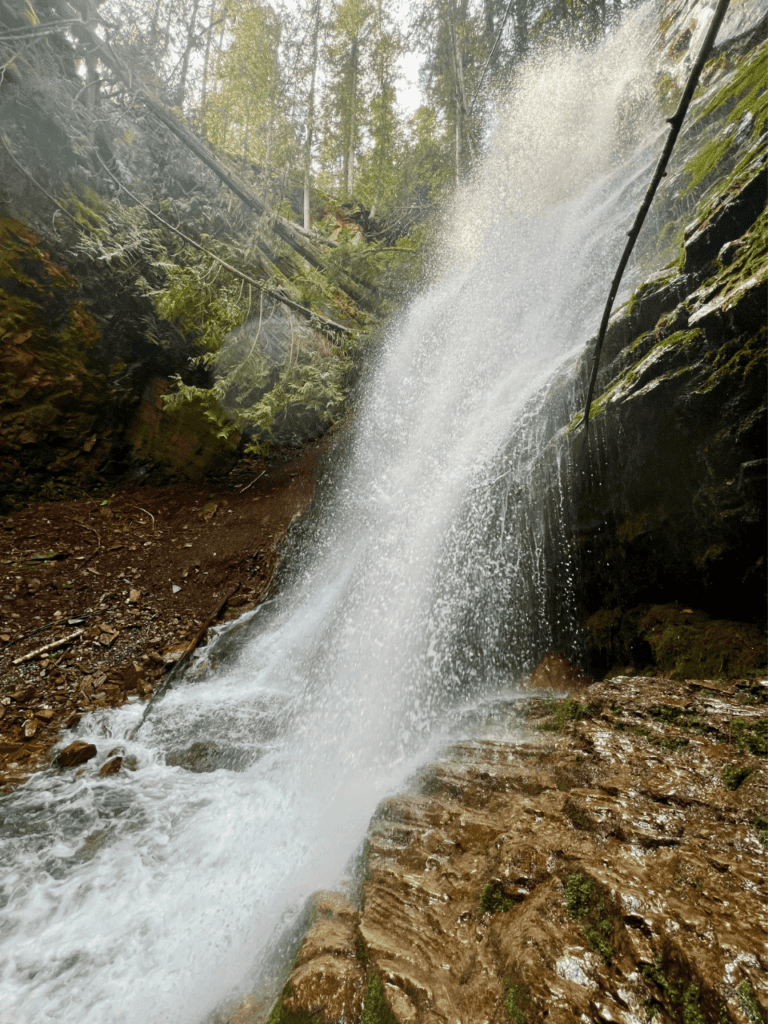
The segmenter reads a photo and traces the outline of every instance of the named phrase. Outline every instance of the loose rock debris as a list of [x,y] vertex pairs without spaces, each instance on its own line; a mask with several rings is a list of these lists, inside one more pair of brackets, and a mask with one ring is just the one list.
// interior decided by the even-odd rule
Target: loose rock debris
[[294,518],[305,510],[312,495],[320,448],[312,446],[293,459],[267,466],[263,461],[242,462],[224,487],[144,488],[133,485],[120,488],[108,498],[35,504],[0,520],[0,792],[4,792],[50,761],[50,752],[63,728],[72,727],[85,712],[149,698],[168,672],[192,647],[205,642],[208,627],[254,609],[266,592],[279,560],[278,548]]

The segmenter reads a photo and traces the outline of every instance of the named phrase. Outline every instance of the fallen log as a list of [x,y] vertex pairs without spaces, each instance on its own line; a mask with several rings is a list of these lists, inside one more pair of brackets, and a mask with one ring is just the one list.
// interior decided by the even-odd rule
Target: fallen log
[[[231,171],[222,165],[203,142],[184,126],[174,114],[152,94],[148,87],[143,84],[114,52],[108,42],[100,38],[85,21],[70,24],[71,31],[83,42],[93,48],[93,52],[122,82],[127,89],[142,100],[160,122],[210,169],[229,190],[258,215],[268,220],[271,231],[316,269],[325,272],[328,265],[316,247],[309,242],[303,232],[286,219],[272,211]],[[346,274],[346,282],[340,288],[359,306],[369,312],[375,312],[375,304],[367,292],[374,291],[369,286],[360,287]]]

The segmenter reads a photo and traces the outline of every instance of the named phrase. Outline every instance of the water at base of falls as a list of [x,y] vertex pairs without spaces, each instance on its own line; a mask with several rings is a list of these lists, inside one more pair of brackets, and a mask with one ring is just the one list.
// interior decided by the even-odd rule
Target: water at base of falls
[[[390,335],[372,379],[345,470],[318,525],[318,538],[278,597],[220,639],[209,664],[163,698],[132,739],[141,711],[137,705],[95,714],[80,723],[76,735],[136,757],[136,769],[99,780],[96,771],[39,774],[0,805],[3,876],[0,927],[0,1024],[198,1024],[226,999],[257,984],[275,941],[297,918],[311,891],[343,883],[376,804],[467,725],[465,712],[514,689],[514,681],[541,652],[544,560],[535,525],[540,496],[526,490],[526,460],[537,445],[536,398],[554,370],[595,330],[606,290],[653,156],[641,144],[651,109],[642,18],[594,52],[555,54],[519,73],[512,95],[498,105],[489,150],[447,219],[442,266]],[[202,774],[168,763],[170,754],[198,742],[216,745],[223,767]]]

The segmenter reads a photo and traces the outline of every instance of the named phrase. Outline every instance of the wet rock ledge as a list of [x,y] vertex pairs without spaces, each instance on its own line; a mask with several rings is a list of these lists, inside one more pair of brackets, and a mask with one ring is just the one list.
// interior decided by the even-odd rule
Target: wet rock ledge
[[[576,686],[567,700],[533,695],[509,715],[512,734],[519,726],[519,740],[469,742],[454,749],[422,776],[414,792],[383,802],[370,826],[361,908],[337,894],[317,895],[313,922],[269,1024],[398,1022],[402,1024],[584,1022],[678,1021],[682,1024],[755,1024],[768,1018],[768,682],[717,682],[619,676],[591,685]],[[235,1024],[254,1020],[246,1000],[228,1019]]]

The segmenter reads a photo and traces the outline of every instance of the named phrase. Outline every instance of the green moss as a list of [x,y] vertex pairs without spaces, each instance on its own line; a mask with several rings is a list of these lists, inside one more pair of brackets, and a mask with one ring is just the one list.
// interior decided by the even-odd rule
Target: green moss
[[765,89],[768,78],[768,44],[764,43],[745,56],[730,80],[723,85],[699,116],[706,117],[728,102],[736,101],[727,117],[727,123],[737,123],[749,110],[755,116],[754,137],[761,135],[768,115],[768,94]]
[[766,339],[768,332],[764,326],[755,335],[744,342],[730,338],[715,355],[712,361],[712,372],[697,388],[698,393],[706,393],[713,390],[727,379],[735,376],[744,380],[755,373],[761,374],[765,371]]
[[766,642],[764,633],[756,626],[719,620],[711,620],[702,614],[685,611],[673,606],[652,606],[640,617],[637,629],[639,635],[647,641],[652,650],[656,664],[661,671],[677,679],[726,679],[752,677],[762,674],[766,666]]
[[651,281],[641,283],[635,290],[625,305],[624,309],[627,316],[631,316],[638,303],[641,303],[645,294],[657,291],[662,285],[675,276],[675,271],[670,271],[658,276]]
[[[593,401],[590,410],[590,419],[594,420],[603,412],[616,393],[624,390],[630,386],[639,378],[641,369],[653,353],[668,347],[678,346],[684,349],[694,349],[704,336],[702,330],[698,329],[676,332],[656,342],[642,357],[639,361],[619,375],[603,393]],[[648,341],[649,334],[643,334],[632,342],[625,350],[628,354],[635,351]],[[581,423],[583,413],[579,412],[572,419],[567,428],[568,434],[576,429]],[[680,372],[688,372],[688,367],[684,367],[674,375]]]
[[752,1024],[763,1024],[763,1019],[761,1011],[752,987],[749,981],[745,979],[735,987],[735,993],[742,1011]]
[[650,737],[651,742],[661,749],[672,751],[678,751],[686,748],[689,744],[689,739],[682,737]]
[[358,935],[355,940],[355,954],[358,961],[365,967],[369,966],[370,959],[367,948],[361,936]]
[[504,913],[512,909],[518,902],[515,898],[506,894],[501,886],[497,883],[492,882],[485,885],[482,890],[478,902],[479,910],[481,914],[488,913],[493,914]]
[[504,1006],[510,1021],[514,1024],[528,1024],[527,1012],[530,1005],[530,994],[526,986],[521,983],[510,983],[505,980]]
[[716,169],[733,144],[732,134],[725,137],[718,137],[702,145],[695,155],[686,164],[685,168],[689,177],[688,183],[681,191],[680,195],[685,196],[695,188]]
[[748,752],[754,756],[768,757],[768,719],[751,720],[735,719],[730,721],[730,732],[737,747],[741,750]]
[[303,1011],[290,1011],[285,1008],[284,1001],[294,993],[291,985],[287,984],[269,1015],[267,1019],[267,1024],[320,1024],[322,1018],[317,1014],[313,1014]]
[[742,766],[730,765],[725,765],[722,771],[722,776],[725,787],[729,790],[734,791],[739,788],[741,784],[751,773],[751,769]]
[[372,972],[369,977],[367,989],[365,995],[361,1020],[361,1024],[398,1024],[397,1019],[390,1009],[385,997],[382,984],[378,974]]
[[590,898],[595,894],[595,884],[591,879],[585,879],[580,873],[568,876],[565,889],[566,901],[569,917],[576,920],[582,920],[588,912]]
[[758,838],[762,845],[768,848],[768,815],[758,813],[752,821],[751,823],[757,833]]
[[[747,56],[729,79],[725,82],[696,120],[708,117],[726,104],[733,104],[724,121],[725,125],[737,124],[748,111],[756,118],[750,135],[755,141],[762,135],[768,115],[768,92],[765,85],[768,80],[768,47],[764,44]],[[686,187],[682,190],[681,195],[688,194],[714,172],[733,143],[733,131],[726,136],[720,135],[704,143],[687,163],[685,169],[689,177]],[[718,191],[723,191],[723,187],[719,184]]]
[[545,710],[551,720],[541,723],[537,728],[542,731],[557,732],[563,731],[567,722],[572,721],[579,721],[590,717],[591,711],[588,706],[583,706],[569,698],[564,700],[549,700],[545,702]]
[[[691,977],[691,971],[686,968],[679,969],[670,964],[665,965],[663,953],[659,952],[653,963],[645,965],[641,968],[642,975],[655,986],[655,996],[646,999],[645,1004],[649,1017],[656,1016],[661,1010],[672,1020],[681,1024],[706,1024],[709,1014],[703,1000],[701,986],[697,980]],[[728,1020],[727,1013],[725,1017],[721,1006],[719,1024],[724,1024]]]
[[581,873],[568,876],[565,887],[566,903],[569,917],[582,923],[589,948],[598,954],[605,965],[610,967],[615,951],[610,941],[615,925],[607,906],[607,895],[592,879],[585,879]]
[[694,729],[698,731],[701,727],[701,723],[693,709],[669,706],[665,705],[656,705],[649,710],[649,716],[665,724],[687,729]]
[[675,112],[682,94],[682,90],[676,78],[668,72],[664,72],[657,77],[655,84],[655,89],[659,102],[660,107],[665,116],[670,116]]
[[85,185],[82,189],[82,199],[73,192],[70,192],[64,205],[77,222],[88,231],[97,231],[105,229],[108,225],[109,206],[104,199]]

